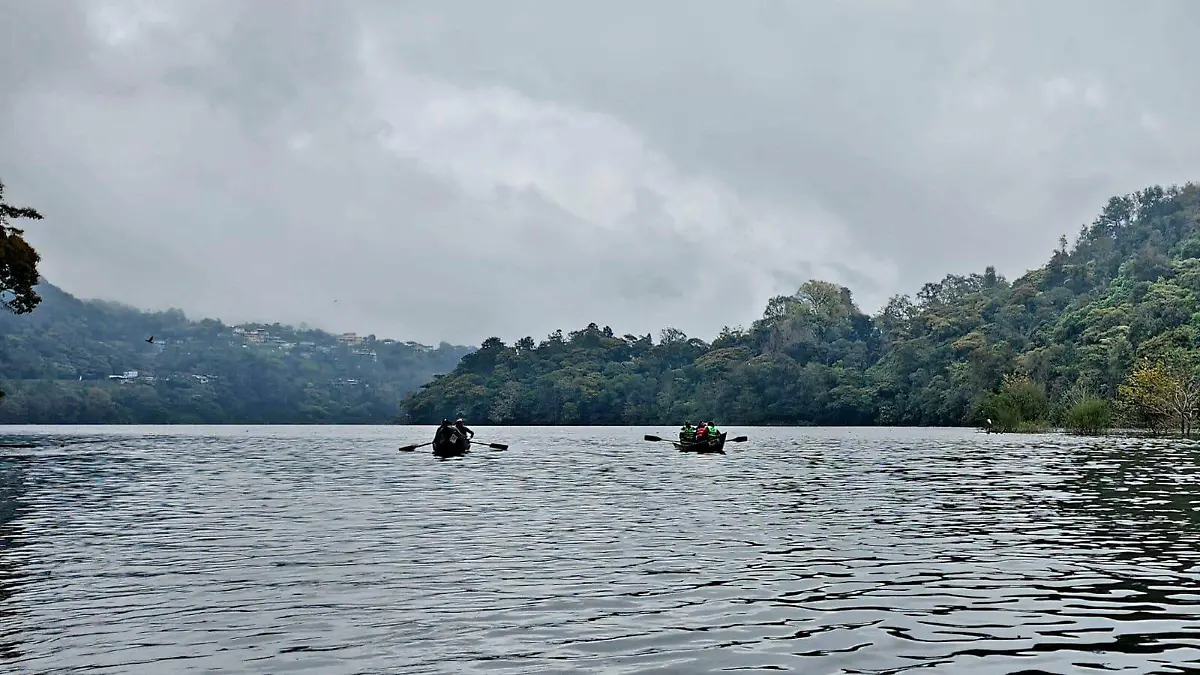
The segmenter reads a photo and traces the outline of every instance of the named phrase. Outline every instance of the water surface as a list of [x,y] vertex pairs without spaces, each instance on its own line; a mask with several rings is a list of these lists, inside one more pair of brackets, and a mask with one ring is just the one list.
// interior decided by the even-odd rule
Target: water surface
[[1184,672],[1200,668],[1200,501],[1195,444],[1146,440],[1082,440],[1060,436],[991,436],[963,430],[727,429],[752,438],[721,456],[694,456],[640,440],[644,433],[670,435],[670,428],[477,428],[480,438],[512,445],[506,452],[482,450],[452,461],[395,448],[432,437],[431,427],[8,427],[5,440],[34,442],[35,448],[0,448],[0,671],[24,673],[674,673],[794,671],[808,673]]

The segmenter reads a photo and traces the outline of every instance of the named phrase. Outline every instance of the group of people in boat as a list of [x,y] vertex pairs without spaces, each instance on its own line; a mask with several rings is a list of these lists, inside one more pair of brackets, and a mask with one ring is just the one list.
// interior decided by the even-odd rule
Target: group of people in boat
[[466,426],[463,418],[459,417],[452,424],[448,419],[443,418],[439,427],[435,433],[434,442],[436,446],[451,441],[451,434],[457,434],[461,437],[469,440],[474,437],[474,432]]
[[704,442],[712,438],[719,437],[720,431],[712,421],[707,422],[701,422],[698,427],[693,427],[691,423],[687,422],[682,426],[679,435],[680,443],[691,443]]

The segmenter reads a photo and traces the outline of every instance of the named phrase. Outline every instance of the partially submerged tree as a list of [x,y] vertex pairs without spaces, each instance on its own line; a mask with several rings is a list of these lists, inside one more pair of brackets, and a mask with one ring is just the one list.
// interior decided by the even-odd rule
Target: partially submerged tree
[[1183,436],[1189,435],[1200,411],[1200,386],[1194,354],[1180,350],[1155,361],[1144,360],[1118,389],[1118,396],[1132,422],[1146,428],[1159,428],[1170,425],[1176,427]]
[[1074,434],[1095,436],[1105,433],[1111,427],[1111,416],[1107,401],[1099,398],[1087,398],[1072,405],[1067,411],[1065,421],[1067,428]]
[[1112,414],[1108,401],[1096,394],[1090,383],[1079,381],[1063,397],[1064,410],[1063,421],[1066,428],[1073,433],[1080,435],[1099,435],[1105,433],[1111,428]]
[[0,305],[17,315],[31,312],[42,300],[34,290],[39,278],[37,266],[40,261],[40,255],[24,238],[24,231],[11,224],[14,219],[42,220],[42,215],[32,208],[12,206],[4,201],[4,185],[0,181]]
[[1004,376],[1000,391],[988,395],[981,408],[981,412],[988,422],[987,426],[990,430],[1000,432],[1017,432],[1038,430],[1044,424],[1048,408],[1043,388],[1026,376],[1013,374]]

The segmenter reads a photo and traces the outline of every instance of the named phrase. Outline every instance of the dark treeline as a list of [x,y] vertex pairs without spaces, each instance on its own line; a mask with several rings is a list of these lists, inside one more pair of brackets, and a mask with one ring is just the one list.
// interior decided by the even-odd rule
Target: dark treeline
[[426,424],[457,413],[495,424],[670,424],[711,417],[727,424],[900,425],[976,425],[989,419],[998,431],[1061,423],[1089,433],[1108,427],[1114,414],[1131,424],[1188,430],[1197,405],[1169,403],[1197,389],[1195,371],[1200,315],[1200,187],[1190,184],[1181,188],[1154,187],[1110,200],[1094,223],[1082,228],[1073,247],[1064,236],[1046,264],[1010,282],[990,267],[981,274],[951,275],[923,287],[915,297],[896,296],[874,317],[860,312],[846,288],[820,281],[808,281],[794,295],[771,298],[762,317],[747,329],[726,328],[710,343],[668,328],[658,336],[620,335],[596,324],[564,335],[559,331],[538,342],[528,337],[509,345],[494,337],[403,402],[408,420]]

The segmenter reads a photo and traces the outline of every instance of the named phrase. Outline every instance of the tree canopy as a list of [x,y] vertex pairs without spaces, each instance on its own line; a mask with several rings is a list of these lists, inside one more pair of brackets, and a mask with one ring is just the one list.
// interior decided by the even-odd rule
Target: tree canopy
[[4,197],[4,184],[0,181],[0,305],[15,314],[24,314],[33,310],[41,300],[34,287],[39,281],[38,265],[41,255],[24,239],[24,231],[13,225],[13,221],[21,219],[40,220],[44,217],[31,207],[18,207],[8,204]]
[[1195,354],[1200,333],[1200,188],[1190,183],[1182,187],[1153,187],[1109,200],[1093,223],[1082,227],[1072,247],[1064,236],[1046,264],[1010,282],[991,267],[978,274],[950,275],[922,287],[914,297],[895,296],[873,317],[858,310],[848,288],[818,280],[808,281],[793,294],[769,299],[761,318],[747,328],[725,328],[711,343],[668,328],[658,336],[622,335],[595,323],[564,336],[559,330],[538,343],[528,336],[510,346],[492,337],[447,375],[436,378],[403,401],[407,420],[428,423],[457,412],[496,424],[674,424],[714,417],[727,424],[914,425],[998,425],[1012,431],[1029,422],[1057,421],[1091,429],[1107,424],[1107,407],[1140,360],[1162,361],[1177,353]]

